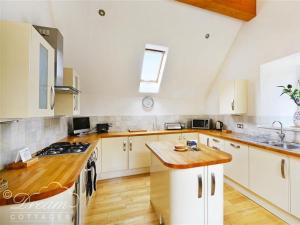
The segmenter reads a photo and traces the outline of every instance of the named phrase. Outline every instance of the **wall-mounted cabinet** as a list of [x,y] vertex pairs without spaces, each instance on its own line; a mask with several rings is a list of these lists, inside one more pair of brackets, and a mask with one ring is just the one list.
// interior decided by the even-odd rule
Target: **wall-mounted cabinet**
[[247,107],[248,85],[246,80],[227,80],[222,82],[220,93],[220,114],[225,114],[238,115],[247,113]]
[[[57,92],[55,98],[55,115],[65,115],[69,116],[78,115],[80,114],[80,94],[75,94],[64,92]],[[64,86],[71,87],[72,87],[77,90],[79,89],[80,83],[79,76],[77,72],[72,68],[64,68],[64,76],[63,81]]]
[[35,29],[31,24],[23,23],[1,21],[0,24],[0,104],[0,118],[22,118],[40,116],[54,116],[54,99],[55,95],[54,88],[54,49],[48,43]]

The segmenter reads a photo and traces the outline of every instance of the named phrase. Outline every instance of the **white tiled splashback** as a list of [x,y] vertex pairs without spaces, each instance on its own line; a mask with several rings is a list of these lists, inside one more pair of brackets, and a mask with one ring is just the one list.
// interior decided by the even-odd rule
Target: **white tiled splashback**
[[3,168],[6,164],[11,162],[15,160],[17,152],[22,148],[27,147],[30,149],[31,153],[33,153],[47,146],[52,143],[57,141],[67,136],[67,118],[63,117],[58,118],[38,118],[22,119],[17,122],[5,123],[0,123],[0,168]]
[[[71,118],[59,117],[61,118],[39,118],[25,119],[18,122],[0,124],[0,168],[2,168],[8,163],[12,162],[15,158],[18,150],[28,146],[32,153],[33,153],[67,136],[67,120]],[[209,116],[200,115],[167,115],[163,116],[96,116],[90,117],[91,123],[91,127],[95,127],[97,123],[111,123],[112,125],[109,131],[125,131],[129,129],[163,130],[165,122],[177,122],[186,123],[192,119],[205,118]],[[272,130],[257,128],[257,124],[272,124],[273,121],[278,119],[284,121],[284,118],[263,118],[252,116],[210,116],[213,121],[222,120],[226,126],[226,128],[237,132],[253,135],[264,135],[276,139],[277,137],[276,131]],[[290,141],[300,143],[300,132],[287,131],[287,141]],[[245,129],[240,129],[236,127],[236,123],[243,123]]]

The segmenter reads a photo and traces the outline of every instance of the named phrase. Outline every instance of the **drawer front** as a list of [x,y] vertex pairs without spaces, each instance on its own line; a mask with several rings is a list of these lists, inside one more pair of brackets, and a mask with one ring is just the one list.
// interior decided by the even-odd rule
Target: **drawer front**
[[213,137],[210,137],[209,140],[209,147],[210,147],[216,150],[223,150],[224,148],[224,141],[221,139]]
[[224,146],[224,151],[232,155],[232,161],[224,165],[224,174],[238,183],[246,187],[250,186],[249,185],[249,175],[248,177],[249,171],[248,167],[249,165],[249,154],[248,147],[247,145],[243,145],[235,142],[225,141]]

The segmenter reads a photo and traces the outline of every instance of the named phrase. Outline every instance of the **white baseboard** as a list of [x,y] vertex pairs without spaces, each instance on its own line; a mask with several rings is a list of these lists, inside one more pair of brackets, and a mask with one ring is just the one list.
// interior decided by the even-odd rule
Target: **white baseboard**
[[149,167],[145,168],[143,168],[127,170],[119,171],[110,172],[100,173],[97,176],[97,180],[102,180],[114,178],[128,176],[140,174],[147,173],[149,173]]
[[270,212],[284,221],[289,224],[294,225],[300,225],[300,219],[283,210],[272,204],[266,200],[262,198],[248,189],[238,184],[229,178],[225,176],[224,177],[224,182],[235,189],[239,192],[258,204]]

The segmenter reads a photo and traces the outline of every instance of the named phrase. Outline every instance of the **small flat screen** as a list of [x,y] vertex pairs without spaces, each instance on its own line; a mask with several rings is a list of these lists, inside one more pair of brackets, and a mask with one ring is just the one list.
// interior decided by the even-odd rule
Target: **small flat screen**
[[90,128],[90,122],[89,117],[79,117],[77,118],[73,118],[73,125],[74,131],[79,130],[89,130]]

